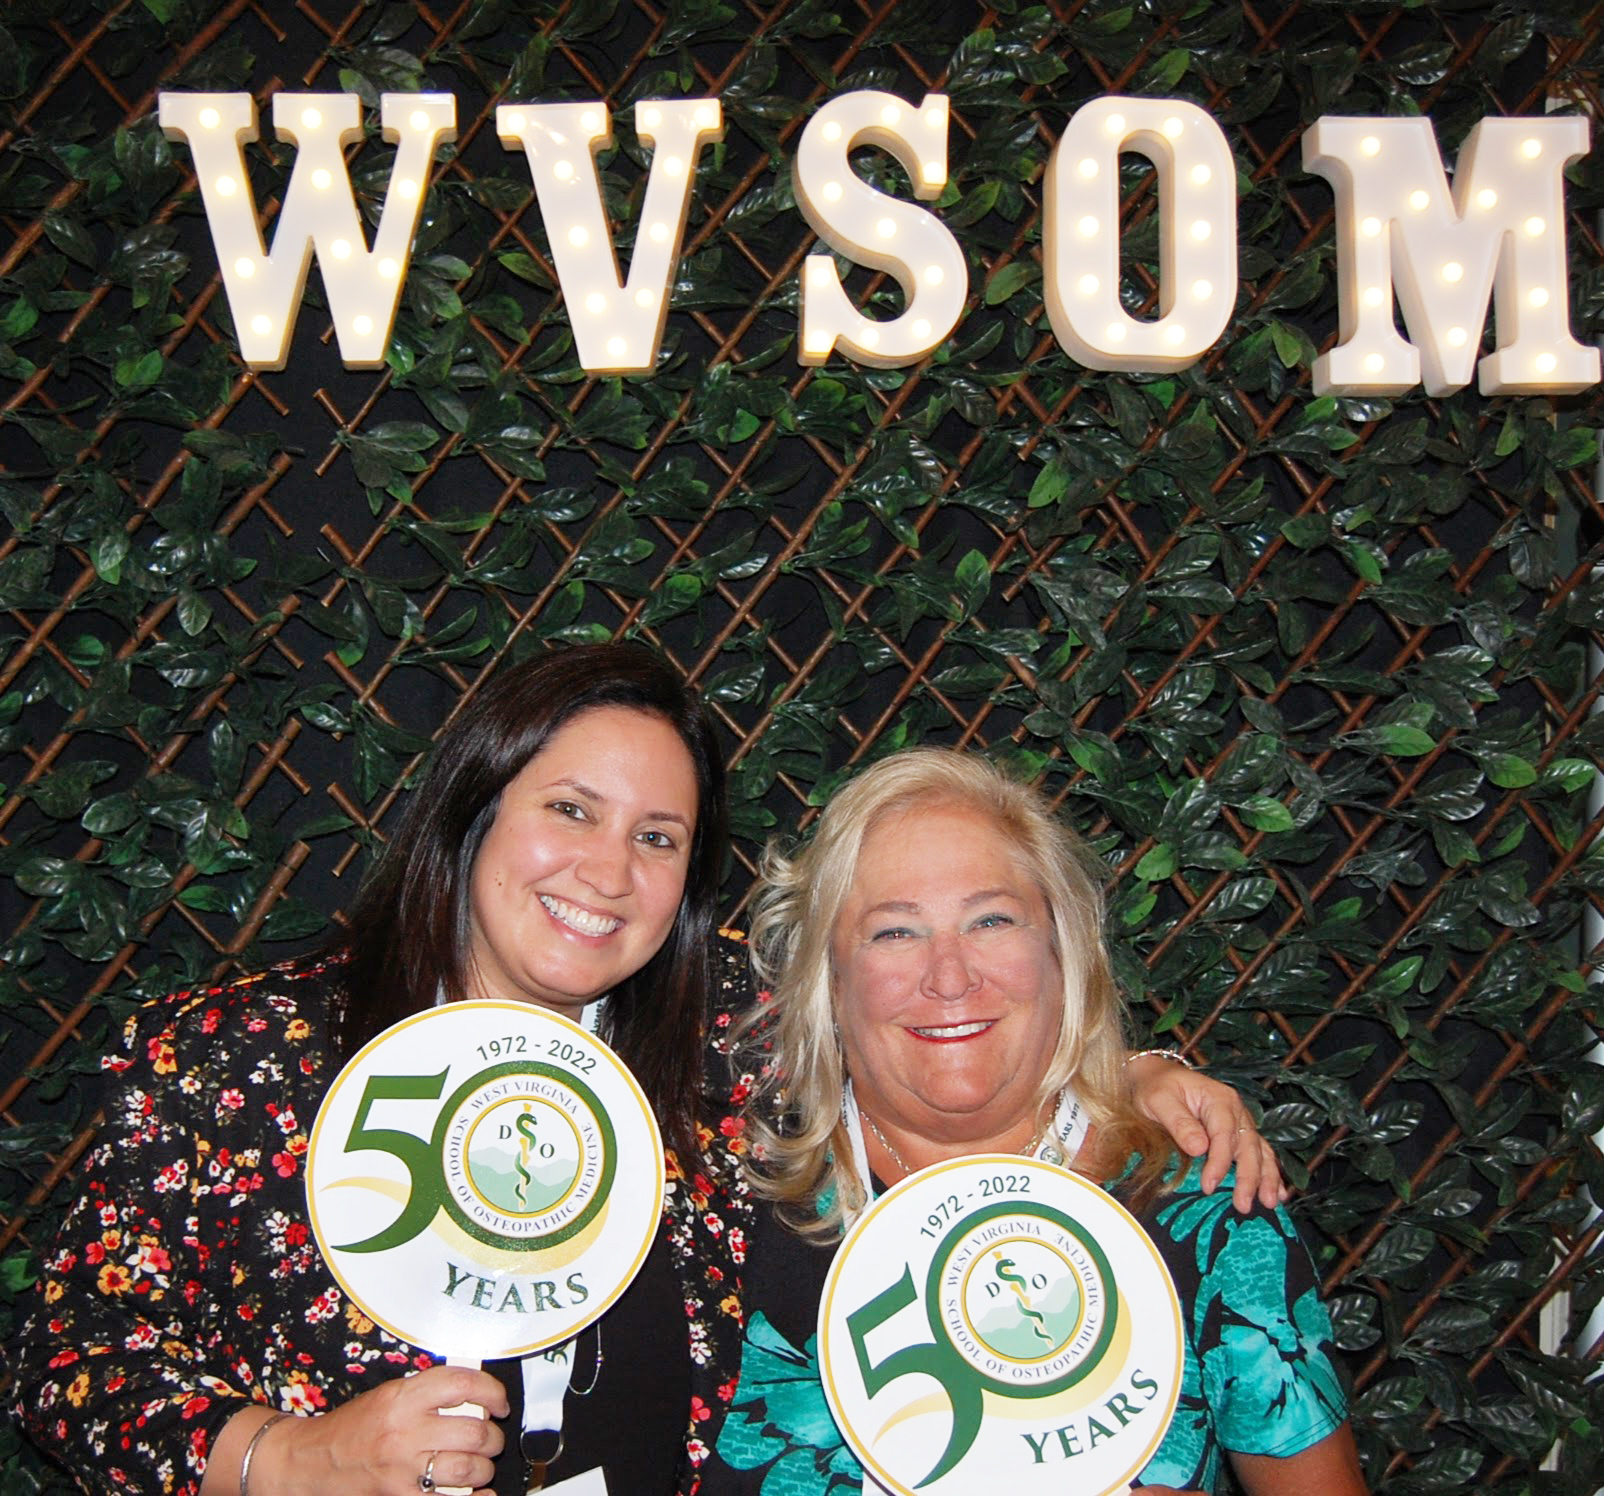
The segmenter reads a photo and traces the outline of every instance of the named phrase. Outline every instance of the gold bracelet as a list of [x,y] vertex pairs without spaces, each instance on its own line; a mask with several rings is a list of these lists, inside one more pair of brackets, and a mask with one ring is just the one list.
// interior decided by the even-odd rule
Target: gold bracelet
[[247,1445],[240,1468],[239,1483],[239,1496],[248,1496],[248,1483],[252,1461],[263,1435],[277,1423],[292,1416],[289,1412],[278,1411],[274,1413],[258,1426]]
[[1145,1057],[1154,1057],[1176,1062],[1191,1070],[1198,1070],[1197,1065],[1184,1054],[1176,1050],[1164,1048],[1151,1048],[1129,1053],[1121,1064],[1128,1064],[1133,1060]]

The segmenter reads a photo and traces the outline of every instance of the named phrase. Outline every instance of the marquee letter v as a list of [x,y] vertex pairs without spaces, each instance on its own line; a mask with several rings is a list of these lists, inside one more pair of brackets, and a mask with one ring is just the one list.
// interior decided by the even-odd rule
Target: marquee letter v
[[621,282],[593,156],[613,143],[609,114],[603,102],[500,105],[497,109],[497,131],[505,147],[525,149],[581,365],[590,373],[650,373],[655,364],[690,199],[690,187],[702,145],[722,139],[722,114],[717,99],[639,100],[635,107],[636,135],[654,148],[627,280]]

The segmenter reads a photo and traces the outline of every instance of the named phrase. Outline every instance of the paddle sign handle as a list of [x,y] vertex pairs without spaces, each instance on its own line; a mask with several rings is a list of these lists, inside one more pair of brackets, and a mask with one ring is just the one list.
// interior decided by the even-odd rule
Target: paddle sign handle
[[[472,1402],[465,1402],[449,1407],[442,1407],[438,1411],[441,1416],[452,1416],[473,1417],[484,1420],[488,1414],[483,1406]],[[435,1485],[436,1496],[472,1496],[473,1488]],[[448,1357],[446,1364],[452,1366],[463,1366],[478,1370],[483,1364],[477,1359]]]

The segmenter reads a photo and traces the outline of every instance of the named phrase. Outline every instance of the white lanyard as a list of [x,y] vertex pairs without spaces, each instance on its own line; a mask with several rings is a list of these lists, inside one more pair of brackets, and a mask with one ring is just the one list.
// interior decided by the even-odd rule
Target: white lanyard
[[[520,1362],[524,1395],[522,1418],[522,1433],[556,1433],[559,1437],[558,1449],[560,1453],[565,1398],[570,1386],[573,1359],[577,1354],[578,1336],[545,1351],[523,1357]],[[605,1493],[605,1481],[598,1467],[548,1489],[555,1491],[572,1489],[575,1496],[593,1489]],[[585,1004],[578,1021],[587,1033],[597,1034],[604,999]],[[597,1362],[601,1354],[598,1326]]]
[[[545,1464],[555,1463],[563,1448],[562,1432],[566,1397],[572,1390],[577,1397],[587,1397],[596,1387],[602,1368],[601,1325],[596,1323],[596,1362],[589,1387],[573,1390],[570,1375],[577,1357],[579,1335],[546,1350],[521,1357],[520,1365],[524,1396],[519,1444],[526,1461],[534,1458],[524,1436],[556,1434],[555,1449],[543,1458]],[[607,1485],[600,1466],[545,1489],[564,1492],[566,1496],[606,1496]]]
[[[532,1434],[549,1432],[558,1434],[560,1452],[565,1396],[570,1384],[571,1362],[577,1348],[577,1336],[547,1350],[522,1357],[519,1361],[524,1394],[521,1432]],[[586,1003],[580,1014],[580,1024],[588,1034],[598,1034],[603,1000]],[[572,1486],[576,1496],[591,1489],[590,1482],[601,1477],[598,1469],[560,1484],[565,1488]],[[445,989],[441,987],[436,990],[434,1005],[438,1007],[448,1002]],[[605,1491],[604,1480],[598,1489]]]
[[[1070,1168],[1089,1131],[1089,1118],[1070,1084],[1066,1084],[1059,1093],[1052,1128],[1033,1145],[1028,1156]],[[852,1163],[864,1192],[866,1205],[870,1190],[871,1173],[868,1164],[861,1112],[856,1101],[850,1078],[844,1090],[842,1116],[852,1151]],[[843,1222],[848,1228],[861,1212],[861,1207]]]
[[520,1359],[524,1396],[521,1430],[531,1433],[547,1431],[560,1433],[563,1424],[564,1398],[570,1381],[573,1356],[577,1348],[577,1336],[543,1352],[526,1355]]

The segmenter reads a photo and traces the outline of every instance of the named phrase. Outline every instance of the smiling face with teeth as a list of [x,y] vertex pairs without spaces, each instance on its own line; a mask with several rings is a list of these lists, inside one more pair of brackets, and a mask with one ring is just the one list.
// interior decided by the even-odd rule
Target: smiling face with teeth
[[470,990],[475,997],[532,1002],[577,1019],[581,1008],[645,966],[666,940],[681,905],[698,809],[697,781],[690,754],[673,725],[649,712],[613,705],[583,711],[562,724],[502,792],[493,821],[473,863],[470,884]]
[[914,1168],[961,1153],[1022,1147],[1037,1129],[1036,1097],[1058,1040],[1063,987],[1046,900],[999,826],[979,808],[952,802],[923,802],[885,816],[867,830],[848,896],[832,931],[835,1004],[847,1066],[859,1102]]

